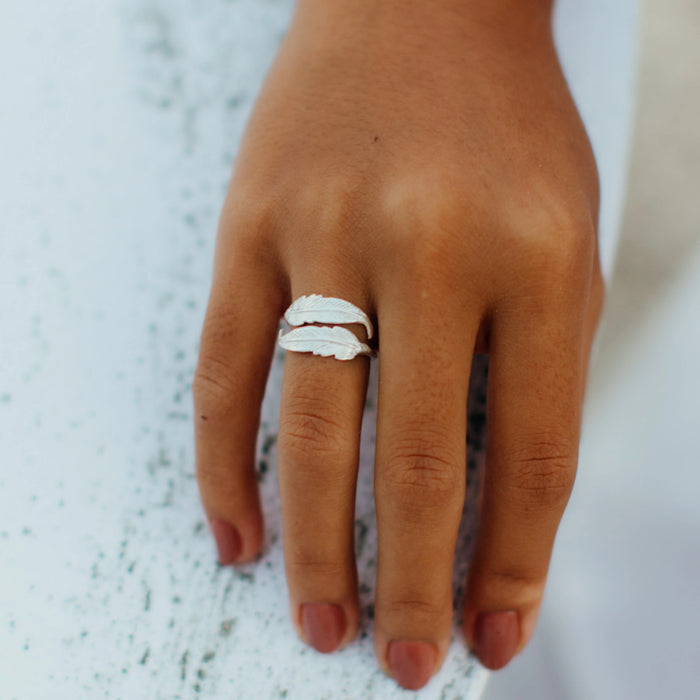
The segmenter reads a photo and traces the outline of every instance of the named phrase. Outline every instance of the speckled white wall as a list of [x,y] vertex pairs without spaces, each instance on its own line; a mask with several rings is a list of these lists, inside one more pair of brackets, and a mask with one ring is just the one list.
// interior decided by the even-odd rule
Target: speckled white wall
[[[236,145],[258,87],[287,23],[291,2],[115,0],[98,4],[77,0],[66,7],[45,0],[30,6],[17,1],[4,6],[0,37],[3,64],[14,67],[4,77],[0,133],[2,213],[0,392],[2,467],[0,474],[0,698],[92,697],[311,698],[399,697],[405,694],[377,669],[370,638],[374,564],[371,452],[364,451],[364,475],[358,501],[358,551],[362,572],[365,618],[359,640],[340,655],[322,656],[301,644],[289,623],[281,552],[274,449],[283,353],[277,352],[263,413],[258,468],[267,519],[266,553],[259,563],[236,570],[219,568],[199,503],[194,476],[189,389],[209,282],[216,225]],[[457,641],[442,671],[422,696],[478,694],[487,676]]]

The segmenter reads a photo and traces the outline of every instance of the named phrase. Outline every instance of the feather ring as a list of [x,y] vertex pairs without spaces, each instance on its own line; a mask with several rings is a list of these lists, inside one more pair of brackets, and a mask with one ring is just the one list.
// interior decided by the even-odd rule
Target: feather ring
[[285,349],[300,352],[310,352],[314,354],[328,357],[332,356],[340,360],[350,360],[360,354],[364,355],[375,356],[375,351],[367,345],[359,341],[355,334],[341,326],[303,326],[291,330],[285,334],[280,328],[278,339],[279,345]]
[[339,298],[328,297],[318,294],[302,295],[293,302],[284,314],[285,319],[290,326],[300,326],[305,324],[317,322],[338,324],[357,323],[363,324],[367,330],[369,340],[373,337],[373,328],[370,319],[361,309],[349,302]]

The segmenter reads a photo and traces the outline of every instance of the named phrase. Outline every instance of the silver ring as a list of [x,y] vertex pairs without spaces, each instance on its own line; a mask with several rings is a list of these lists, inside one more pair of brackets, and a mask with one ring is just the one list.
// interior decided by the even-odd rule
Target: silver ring
[[349,360],[359,355],[376,356],[376,351],[366,344],[361,342],[353,332],[339,325],[327,326],[306,325],[319,322],[337,324],[360,323],[367,329],[368,339],[372,338],[374,334],[373,326],[368,316],[358,307],[343,299],[316,294],[299,296],[285,311],[284,318],[289,325],[296,326],[286,333],[281,329],[278,338],[279,345],[284,349],[299,352],[311,352],[316,355],[331,357],[341,360]]

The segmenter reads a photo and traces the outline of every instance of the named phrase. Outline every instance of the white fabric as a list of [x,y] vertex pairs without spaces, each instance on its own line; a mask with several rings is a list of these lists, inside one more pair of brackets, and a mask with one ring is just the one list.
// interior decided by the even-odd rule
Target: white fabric
[[631,143],[636,77],[638,9],[637,0],[558,0],[555,4],[554,24],[556,45],[571,90],[580,112],[593,147],[599,172],[601,197],[599,225],[600,258],[604,278],[609,282],[612,273],[617,246],[625,190],[629,150]]

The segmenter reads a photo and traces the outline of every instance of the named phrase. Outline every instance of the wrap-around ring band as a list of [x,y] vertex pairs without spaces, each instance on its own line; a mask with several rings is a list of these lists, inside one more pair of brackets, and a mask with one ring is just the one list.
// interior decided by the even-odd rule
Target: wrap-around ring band
[[369,340],[374,336],[373,327],[368,315],[350,302],[339,298],[322,296],[318,294],[300,296],[289,306],[284,315],[285,321],[291,326],[297,326],[286,333],[281,329],[278,338],[279,345],[284,349],[299,352],[311,352],[316,355],[331,357],[341,360],[349,360],[359,355],[376,356],[376,351],[366,344],[361,342],[353,332],[339,325],[327,326],[305,325],[316,323],[330,323],[337,324],[360,323],[365,326]]

